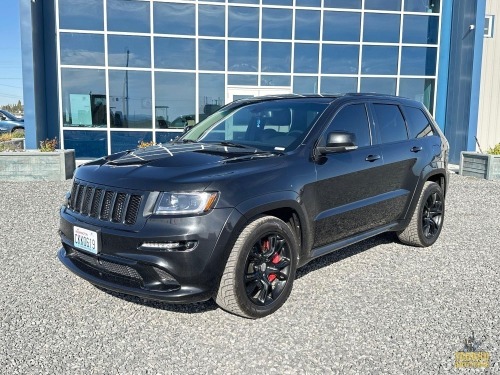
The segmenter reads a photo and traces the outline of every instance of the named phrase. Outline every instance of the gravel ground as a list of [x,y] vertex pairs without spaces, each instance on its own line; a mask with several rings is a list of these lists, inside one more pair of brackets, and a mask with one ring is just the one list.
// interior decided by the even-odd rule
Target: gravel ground
[[57,260],[58,238],[58,207],[70,183],[0,183],[0,374],[56,373],[65,374],[123,374],[274,373],[411,374],[466,373],[470,371],[454,368],[454,353],[463,349],[463,340],[473,333],[484,340],[481,349],[491,353],[491,366],[489,370],[469,370],[476,373],[500,373],[500,297],[500,183],[473,179],[452,175],[448,198],[445,225],[439,241],[430,249],[411,248],[396,242],[391,234],[376,237],[315,261],[299,270],[290,299],[276,314],[257,321],[246,320],[224,312],[212,302],[180,306],[144,301],[137,298],[103,292],[67,271]]

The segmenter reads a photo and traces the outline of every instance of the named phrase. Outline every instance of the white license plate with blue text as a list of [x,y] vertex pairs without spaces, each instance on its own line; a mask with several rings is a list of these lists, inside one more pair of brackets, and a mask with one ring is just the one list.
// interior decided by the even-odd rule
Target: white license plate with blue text
[[87,251],[94,254],[97,254],[99,250],[98,247],[98,239],[97,232],[89,230],[80,227],[74,226],[74,247],[80,249]]

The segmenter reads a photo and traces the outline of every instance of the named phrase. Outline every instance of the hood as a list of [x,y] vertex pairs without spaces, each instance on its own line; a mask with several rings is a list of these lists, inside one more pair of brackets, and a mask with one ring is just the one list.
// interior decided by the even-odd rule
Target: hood
[[[75,178],[91,183],[135,190],[151,191],[178,190],[203,190],[214,180],[237,174],[239,175],[249,169],[253,171],[265,164],[268,169],[270,164],[281,163],[279,154],[238,147],[209,144],[194,143],[192,144],[171,144],[163,146],[158,145],[111,155],[80,166],[75,173]],[[263,159],[267,160],[262,163]]]

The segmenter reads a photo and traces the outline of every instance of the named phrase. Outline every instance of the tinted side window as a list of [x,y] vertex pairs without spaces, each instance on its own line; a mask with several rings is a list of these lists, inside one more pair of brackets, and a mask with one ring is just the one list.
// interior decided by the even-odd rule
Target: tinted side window
[[326,134],[336,131],[341,131],[353,133],[356,138],[356,143],[358,147],[362,147],[370,145],[370,134],[369,125],[367,117],[366,109],[364,104],[354,104],[343,108],[337,114],[329,126]]
[[418,138],[435,135],[433,129],[428,119],[425,115],[420,109],[412,107],[408,107],[404,106],[404,111],[407,118],[407,122],[409,129],[410,137],[414,138]]
[[376,125],[380,133],[382,143],[387,143],[405,140],[408,139],[406,127],[403,117],[399,108],[397,105],[379,104],[374,104],[373,106],[376,118]]

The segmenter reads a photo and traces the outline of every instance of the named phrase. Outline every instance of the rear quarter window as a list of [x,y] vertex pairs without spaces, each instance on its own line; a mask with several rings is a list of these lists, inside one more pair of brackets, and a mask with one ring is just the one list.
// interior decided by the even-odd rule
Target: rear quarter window
[[406,140],[408,139],[407,131],[404,119],[398,105],[388,104],[373,104],[373,108],[376,116],[376,126],[380,134],[382,143],[388,143]]
[[412,138],[420,138],[435,135],[434,130],[429,120],[422,110],[418,108],[405,106],[404,110],[411,139]]

